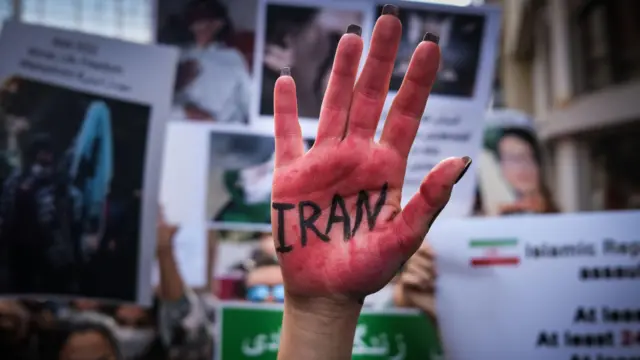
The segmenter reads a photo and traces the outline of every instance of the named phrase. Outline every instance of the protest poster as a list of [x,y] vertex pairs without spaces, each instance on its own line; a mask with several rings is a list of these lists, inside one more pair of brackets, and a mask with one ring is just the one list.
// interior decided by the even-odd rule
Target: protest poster
[[437,256],[438,275],[436,302],[445,352],[451,359],[466,360],[485,358],[500,360],[520,359],[525,360],[629,360],[638,358],[640,342],[640,239],[638,235],[639,211],[517,216],[498,218],[448,219],[436,222],[428,236]]
[[[355,333],[352,360],[434,360],[442,358],[441,351],[437,338],[436,329],[428,319],[417,311],[392,309],[381,311],[365,310],[361,313]],[[222,302],[218,312],[217,351],[216,360],[241,360],[245,359],[268,360],[275,360],[277,356],[283,311],[282,306],[236,302]]]
[[495,109],[486,113],[485,125],[482,150],[478,158],[479,199],[477,210],[486,216],[494,216],[524,213],[554,213],[559,211],[545,180],[543,157],[542,149],[537,137],[532,118],[519,111],[510,109]]
[[339,40],[350,24],[358,24],[363,28],[362,34],[365,45],[363,54],[366,54],[373,24],[373,9],[370,1],[330,2],[318,0],[262,0],[259,4],[256,38],[256,60],[254,65],[256,96],[253,103],[254,115],[254,126],[273,131],[273,89],[282,67],[290,67],[292,76],[296,82],[298,113],[302,130],[304,136],[316,136],[320,107],[328,81]]
[[[427,31],[439,34],[442,64],[407,165],[403,204],[417,191],[424,176],[442,159],[452,156],[469,156],[476,159],[481,149],[484,112],[489,104],[499,37],[500,11],[495,7],[459,7],[391,0],[386,2],[359,1],[333,2],[314,0],[256,0],[176,1],[160,0],[158,6],[158,38],[160,42],[179,46],[182,50],[182,62],[179,69],[173,119],[187,119],[209,131],[211,123],[255,128],[265,134],[273,134],[273,87],[282,67],[289,66],[297,85],[298,109],[303,136],[311,138],[316,134],[320,107],[338,42],[349,24],[360,24],[364,46],[361,66],[365,60],[374,24],[383,4],[389,2],[400,7],[400,19],[403,24],[403,35],[380,125],[379,137],[388,110],[406,71],[411,54]],[[477,188],[474,164],[467,175],[456,186],[452,198],[440,217],[469,215]]]
[[[270,232],[271,226],[271,187],[273,179],[274,167],[275,141],[273,135],[265,134],[261,131],[239,127],[219,126],[209,131],[210,143],[207,208],[207,217],[212,228],[229,230]],[[306,140],[305,145],[308,150],[313,144],[313,140]]]
[[[164,148],[164,153],[161,176],[160,193],[160,201],[167,224],[179,227],[174,239],[176,262],[185,283],[194,288],[202,288],[208,283],[210,275],[208,260],[209,250],[207,224],[204,214],[206,203],[207,171],[209,144],[209,134],[198,126],[190,122],[168,122],[167,127]],[[153,284],[157,286],[159,279],[158,262],[154,266]]]
[[250,116],[250,104],[256,93],[252,79],[258,0],[205,0],[201,1],[183,0],[158,0],[157,38],[158,42],[177,46],[180,50],[180,60],[178,65],[172,114],[171,119],[178,121],[188,121],[204,125],[212,123],[234,125],[248,125]]
[[[441,64],[407,162],[407,166],[402,200],[403,206],[416,193],[423,178],[438,162],[448,157],[470,156],[475,162],[481,148],[484,124],[484,114],[489,104],[498,49],[500,21],[500,8],[488,6],[461,7],[399,1],[390,1],[400,7],[400,19],[403,25],[403,33],[390,85],[390,90],[379,127],[377,137],[381,134],[386,116],[407,69],[411,54],[427,31],[440,36]],[[476,190],[475,163],[455,187],[449,202],[439,217],[444,218],[470,215]],[[378,15],[387,1],[378,3],[375,11]]]
[[160,168],[161,164],[165,122],[169,109],[174,72],[178,54],[175,50],[158,46],[145,46],[79,33],[11,22],[4,25],[0,40],[0,51],[3,55],[0,67],[1,101],[0,109],[3,125],[1,168],[2,193],[0,201],[0,245],[0,295],[74,296],[151,304],[151,266],[154,253]]

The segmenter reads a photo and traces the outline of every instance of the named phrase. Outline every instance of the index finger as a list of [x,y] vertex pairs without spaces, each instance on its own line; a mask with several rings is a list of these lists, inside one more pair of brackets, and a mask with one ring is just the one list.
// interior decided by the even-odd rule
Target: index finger
[[298,120],[297,100],[295,83],[293,79],[290,75],[290,69],[287,67],[281,70],[281,75],[276,82],[274,92],[274,108],[275,142],[275,157],[276,167],[284,165],[300,157],[304,154],[304,148],[301,130]]

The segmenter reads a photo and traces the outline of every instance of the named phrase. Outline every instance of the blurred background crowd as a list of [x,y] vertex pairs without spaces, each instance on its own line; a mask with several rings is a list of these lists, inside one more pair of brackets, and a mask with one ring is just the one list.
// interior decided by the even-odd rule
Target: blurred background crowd
[[[495,5],[502,9],[501,32],[490,106],[475,119],[486,124],[473,216],[479,216],[640,209],[640,40],[640,2],[635,0],[449,0],[453,6]],[[348,24],[365,21],[354,9],[305,9],[282,5],[268,5],[262,64],[255,65],[256,0],[206,0],[189,2],[142,0],[0,0],[0,19],[10,19],[142,43],[162,42],[181,48],[173,116],[187,121],[247,124],[254,105],[262,116],[272,115],[272,88],[282,66],[290,65],[297,82],[300,117],[317,118],[337,42]],[[134,230],[112,237],[116,240],[96,250],[94,255],[112,265],[107,275],[119,279],[113,289],[80,290],[78,284],[65,295],[88,294],[93,298],[61,297],[0,300],[0,358],[21,360],[212,359],[215,350],[216,306],[222,300],[238,300],[256,303],[283,303],[284,290],[270,232],[262,227],[203,231],[206,238],[206,283],[191,287],[181,273],[175,247],[176,228],[161,214],[158,219],[157,277],[152,308],[102,301],[101,297],[127,297],[125,289],[135,287],[127,277],[135,249],[121,238],[138,238]],[[480,23],[477,19],[423,14],[418,11],[404,15],[405,33],[391,86],[397,89],[414,46],[426,29],[449,34],[440,45],[457,44],[457,51],[446,52],[434,93],[462,97],[472,97],[479,59]],[[208,220],[269,223],[269,202],[271,153],[266,150],[240,170],[233,157],[225,161],[237,167],[226,170],[207,191],[229,193],[224,199],[206,204]],[[434,301],[434,252],[426,245],[408,262],[388,288],[366,300],[365,305],[376,308],[405,307],[420,309],[431,320],[437,319]],[[16,167],[22,137],[34,123],[34,116],[16,105],[17,82],[9,80],[0,90],[0,146],[3,152],[0,170],[3,184]],[[123,187],[120,194],[121,209],[115,209],[121,222],[139,216],[139,188]],[[0,286],[21,273],[18,263],[14,274],[0,267]],[[69,271],[105,273],[99,262]],[[261,73],[260,95],[252,91],[252,76]],[[504,178],[491,177],[494,170],[499,169]],[[92,277],[88,277],[83,286],[91,288]],[[12,245],[3,240],[0,250]]]

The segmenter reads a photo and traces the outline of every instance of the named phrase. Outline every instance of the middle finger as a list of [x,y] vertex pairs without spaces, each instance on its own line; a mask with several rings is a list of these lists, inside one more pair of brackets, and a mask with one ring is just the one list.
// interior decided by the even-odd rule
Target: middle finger
[[384,5],[381,16],[377,21],[372,36],[370,48],[363,70],[355,86],[351,107],[348,118],[347,136],[356,136],[366,138],[372,138],[375,133],[386,98],[397,52],[402,34],[402,26],[398,17],[399,9],[393,5]]

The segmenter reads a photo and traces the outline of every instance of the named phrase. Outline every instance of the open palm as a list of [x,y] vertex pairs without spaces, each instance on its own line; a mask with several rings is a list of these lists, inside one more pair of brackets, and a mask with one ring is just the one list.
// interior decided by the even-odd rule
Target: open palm
[[315,145],[305,154],[297,113],[295,82],[285,70],[276,83],[275,100],[276,164],[272,195],[272,212],[274,239],[281,264],[287,292],[290,296],[360,298],[381,288],[389,281],[399,268],[419,247],[432,221],[449,199],[452,187],[466,170],[470,162],[469,158],[450,158],[437,165],[423,181],[419,191],[402,210],[400,204],[408,154],[416,134],[440,60],[437,38],[429,34],[416,50],[402,85],[390,109],[379,143],[373,140],[385,100],[402,29],[399,19],[392,15],[383,15],[377,20],[367,61],[360,77],[356,79],[363,46],[358,27],[350,27],[348,32],[340,41],[321,112]]

